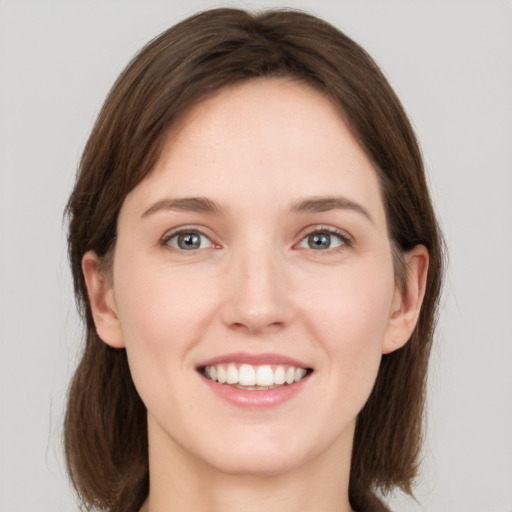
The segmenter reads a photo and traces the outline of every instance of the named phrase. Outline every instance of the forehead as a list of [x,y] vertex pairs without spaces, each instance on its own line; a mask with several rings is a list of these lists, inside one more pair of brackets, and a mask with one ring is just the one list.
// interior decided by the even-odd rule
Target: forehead
[[[331,139],[342,133],[342,139],[350,139],[349,145],[356,144],[342,118],[341,109],[325,94],[303,82],[290,77],[275,78],[256,78],[223,87],[212,95],[190,107],[170,131],[162,157],[169,156],[184,139],[189,147],[196,141],[203,146],[208,145],[210,150],[220,149],[225,151],[230,143],[236,144],[241,150],[247,150],[256,140],[264,144],[260,149],[261,157],[273,151],[279,145],[284,158],[291,156],[290,151],[303,153],[309,150],[314,151],[315,143],[321,140],[327,142],[325,135],[329,133]],[[222,140],[222,146],[217,145],[226,134],[231,136]],[[337,144],[343,141],[337,137]]]
[[131,194],[146,195],[145,201],[154,200],[156,195],[166,193],[175,196],[204,196],[246,205],[252,202],[273,200],[290,202],[300,200],[303,196],[348,195],[357,202],[380,203],[380,194],[376,172],[364,152],[356,142],[335,103],[324,94],[309,86],[288,78],[262,78],[224,87],[213,96],[198,103],[186,112],[171,131],[158,161],[151,173]]

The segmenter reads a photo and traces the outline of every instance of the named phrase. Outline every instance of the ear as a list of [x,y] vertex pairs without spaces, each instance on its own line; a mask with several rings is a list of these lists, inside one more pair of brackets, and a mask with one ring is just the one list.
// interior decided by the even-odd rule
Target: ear
[[103,275],[100,265],[100,259],[94,251],[89,251],[82,257],[82,270],[85,280],[87,288],[89,300],[96,329],[98,335],[105,343],[114,348],[124,348],[124,342],[121,329],[121,325],[118,318],[114,296],[112,278],[108,276]]
[[392,352],[400,348],[406,344],[412,334],[418,319],[425,292],[429,260],[429,256],[426,247],[422,245],[418,245],[408,252],[403,255],[406,267],[406,279],[403,291],[397,288],[394,295],[391,309],[391,313],[386,334],[383,345],[383,355]]

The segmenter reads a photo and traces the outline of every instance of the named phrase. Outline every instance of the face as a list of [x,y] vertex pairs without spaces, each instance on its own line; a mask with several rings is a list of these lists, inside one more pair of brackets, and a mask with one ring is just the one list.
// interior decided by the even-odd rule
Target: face
[[334,460],[350,454],[355,420],[372,390],[383,352],[389,352],[405,342],[408,336],[396,328],[402,298],[396,289],[384,208],[375,169],[353,138],[333,104],[324,95],[304,85],[286,79],[260,79],[227,88],[191,109],[172,133],[154,171],[127,196],[120,212],[112,278],[106,286],[104,313],[94,313],[100,337],[112,346],[126,348],[134,383],[148,410],[150,450],[192,459],[224,472],[275,474],[291,470],[332,455]]

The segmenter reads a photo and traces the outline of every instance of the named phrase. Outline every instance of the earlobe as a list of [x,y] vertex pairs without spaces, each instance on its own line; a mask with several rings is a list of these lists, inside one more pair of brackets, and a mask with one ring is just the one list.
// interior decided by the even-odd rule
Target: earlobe
[[112,280],[103,275],[100,266],[100,259],[94,251],[89,251],[82,257],[82,270],[87,288],[89,300],[94,321],[98,335],[105,343],[115,348],[124,348],[124,341],[122,335],[121,326],[117,314],[116,306],[113,291]]
[[404,254],[404,258],[406,267],[406,276],[405,285],[403,290],[396,289],[392,305],[388,329],[383,345],[383,354],[392,352],[400,348],[406,344],[413,332],[419,316],[425,292],[429,260],[429,256],[426,247],[422,245],[418,245],[408,252]]

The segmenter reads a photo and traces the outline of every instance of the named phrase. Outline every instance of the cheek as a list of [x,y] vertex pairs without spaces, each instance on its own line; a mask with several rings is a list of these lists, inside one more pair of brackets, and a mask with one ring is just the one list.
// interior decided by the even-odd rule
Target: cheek
[[[187,362],[186,357],[187,351],[198,339],[195,332],[194,318],[202,317],[197,313],[201,305],[191,300],[191,291],[186,285],[166,277],[166,273],[146,267],[134,265],[123,265],[120,260],[115,283],[116,302],[118,317],[120,321],[132,378],[137,390],[148,410],[162,410],[162,394],[159,390],[169,389],[174,381],[173,376],[180,375]],[[181,398],[178,394],[172,398],[176,407]]]
[[390,317],[390,312],[394,291],[394,281],[392,269],[382,264],[362,266],[358,269],[351,268],[348,272],[340,272],[326,279],[323,286],[311,287],[315,292],[313,297],[310,292],[308,303],[309,307],[304,308],[303,314],[308,316],[317,327],[334,344],[333,348],[342,345],[353,351],[358,352],[368,346],[381,345]]
[[193,368],[193,363],[190,359],[190,353],[196,345],[200,344],[207,326],[211,321],[217,299],[214,287],[214,279],[190,279],[190,273],[145,261],[139,262],[134,258],[119,259],[116,263],[114,279],[117,309],[133,380],[140,394],[146,403],[155,396],[155,389],[174,388],[176,384],[173,377]]
[[116,263],[114,279],[116,306],[127,348],[133,345],[143,345],[155,348],[176,347],[174,340],[178,339],[181,332],[194,330],[194,318],[201,318],[201,313],[205,307],[201,300],[204,294],[198,293],[198,283],[192,283],[183,277],[184,272],[174,272],[170,269],[135,256],[131,258],[119,259]]
[[155,350],[162,349],[167,345],[166,340],[172,337],[172,331],[178,326],[174,326],[175,319],[169,313],[173,301],[169,300],[169,292],[164,299],[161,287],[146,279],[141,287],[136,277],[123,280],[122,286],[117,287],[116,302],[126,348],[131,351],[143,346]]
[[353,405],[355,409],[362,407],[372,389],[378,371],[390,316],[390,311],[394,289],[393,271],[381,264],[373,267],[366,266],[365,271],[347,273],[329,281],[322,293],[316,292],[314,297],[310,297],[309,304],[315,308],[305,308],[301,315],[308,320],[308,326],[313,338],[321,341],[328,359],[326,363],[331,369],[330,377],[337,382],[329,384],[334,393],[343,392],[345,397],[352,396],[354,400]]

